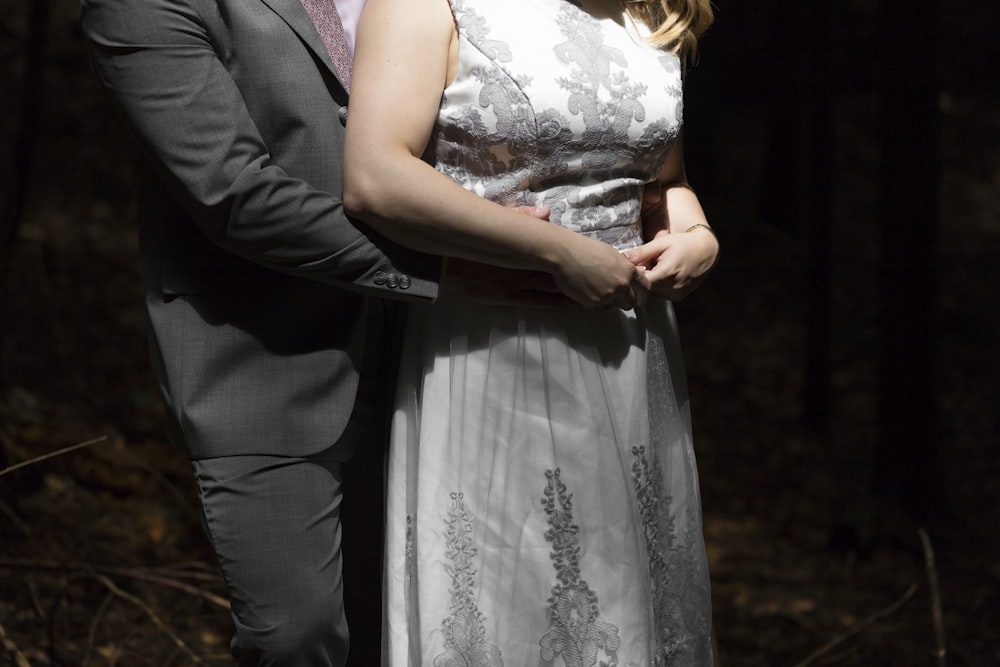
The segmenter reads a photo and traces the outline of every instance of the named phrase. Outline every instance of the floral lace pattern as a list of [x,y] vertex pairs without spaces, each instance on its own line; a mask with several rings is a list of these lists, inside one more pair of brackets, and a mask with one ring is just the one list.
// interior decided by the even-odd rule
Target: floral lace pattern
[[[640,210],[642,186],[654,178],[679,133],[682,108],[679,60],[667,53],[657,58],[667,83],[657,93],[673,102],[667,115],[650,118],[645,101],[653,92],[645,81],[632,80],[628,56],[620,49],[605,43],[602,23],[573,5],[560,2],[555,22],[564,38],[553,47],[554,61],[564,68],[553,89],[536,90],[531,77],[511,70],[511,46],[490,36],[490,27],[468,0],[451,0],[461,36],[484,56],[484,62],[469,73],[479,86],[474,90],[447,90],[443,101],[436,155],[439,170],[486,198],[507,203],[541,205],[551,208],[550,221],[622,248],[641,243]],[[580,188],[578,164],[588,172],[588,186]]]
[[405,564],[407,575],[412,578],[412,574],[416,566],[416,540],[415,529],[416,517],[412,514],[407,513],[406,518],[405,543]]
[[451,601],[449,617],[442,622],[445,651],[434,659],[434,667],[503,667],[503,661],[498,647],[486,641],[482,615],[475,604],[476,564],[478,551],[474,545],[470,515],[464,504],[464,495],[460,492],[451,493],[453,503],[446,521],[447,529],[446,533],[448,568],[451,577],[450,596]]
[[[632,451],[633,457],[632,473],[650,562],[653,610],[657,634],[658,652],[653,662],[654,667],[684,664],[678,660],[688,653],[691,638],[685,631],[682,609],[683,577],[693,568],[690,559],[677,542],[674,518],[670,511],[671,497],[663,494],[663,480],[658,468],[652,467],[647,459],[645,447],[634,447]],[[682,585],[678,586],[678,576],[682,578]]]
[[618,663],[616,652],[621,645],[618,627],[600,619],[597,596],[581,576],[580,567],[581,552],[578,537],[579,527],[573,524],[572,507],[572,496],[560,478],[561,472],[557,469],[546,471],[547,483],[542,501],[550,527],[544,536],[552,546],[551,554],[558,581],[553,587],[549,602],[549,616],[551,628],[540,638],[541,658],[550,662],[560,656],[567,667],[593,667],[598,664],[598,653],[602,649],[610,660],[599,663],[603,667],[615,667]]

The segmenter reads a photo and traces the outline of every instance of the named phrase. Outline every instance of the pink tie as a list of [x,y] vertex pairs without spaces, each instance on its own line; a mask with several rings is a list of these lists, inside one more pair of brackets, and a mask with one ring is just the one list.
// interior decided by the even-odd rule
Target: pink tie
[[300,0],[313,22],[321,38],[345,88],[349,91],[351,82],[351,57],[341,19],[333,0]]

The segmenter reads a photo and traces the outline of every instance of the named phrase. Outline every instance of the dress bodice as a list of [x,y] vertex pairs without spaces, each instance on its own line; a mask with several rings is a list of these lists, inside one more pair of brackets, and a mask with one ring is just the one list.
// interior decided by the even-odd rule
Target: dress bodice
[[460,38],[458,71],[455,80],[444,90],[433,154],[437,168],[475,193],[507,205],[544,205],[551,208],[550,221],[625,249],[641,243],[640,212],[643,186],[654,179],[678,134],[682,116],[681,68],[678,57],[645,43],[636,28],[625,18],[625,27],[609,19],[596,19],[566,0],[451,0]]

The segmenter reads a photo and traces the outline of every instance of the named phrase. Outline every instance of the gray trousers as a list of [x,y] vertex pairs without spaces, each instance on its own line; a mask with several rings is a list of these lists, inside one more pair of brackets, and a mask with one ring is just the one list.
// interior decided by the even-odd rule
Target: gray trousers
[[386,415],[378,398],[383,386],[385,360],[366,359],[368,373],[363,374],[359,399],[344,436],[328,450],[309,457],[248,455],[193,460],[207,530],[230,592],[235,633],[230,647],[240,666],[311,667],[370,667],[381,664],[381,584],[385,427]]

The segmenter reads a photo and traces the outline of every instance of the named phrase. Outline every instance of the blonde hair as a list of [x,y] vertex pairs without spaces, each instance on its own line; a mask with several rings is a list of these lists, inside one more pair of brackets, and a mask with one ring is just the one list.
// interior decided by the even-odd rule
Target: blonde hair
[[631,19],[646,26],[651,32],[647,39],[653,44],[677,54],[684,62],[690,63],[696,55],[698,39],[715,19],[710,0],[622,0],[626,12]]

